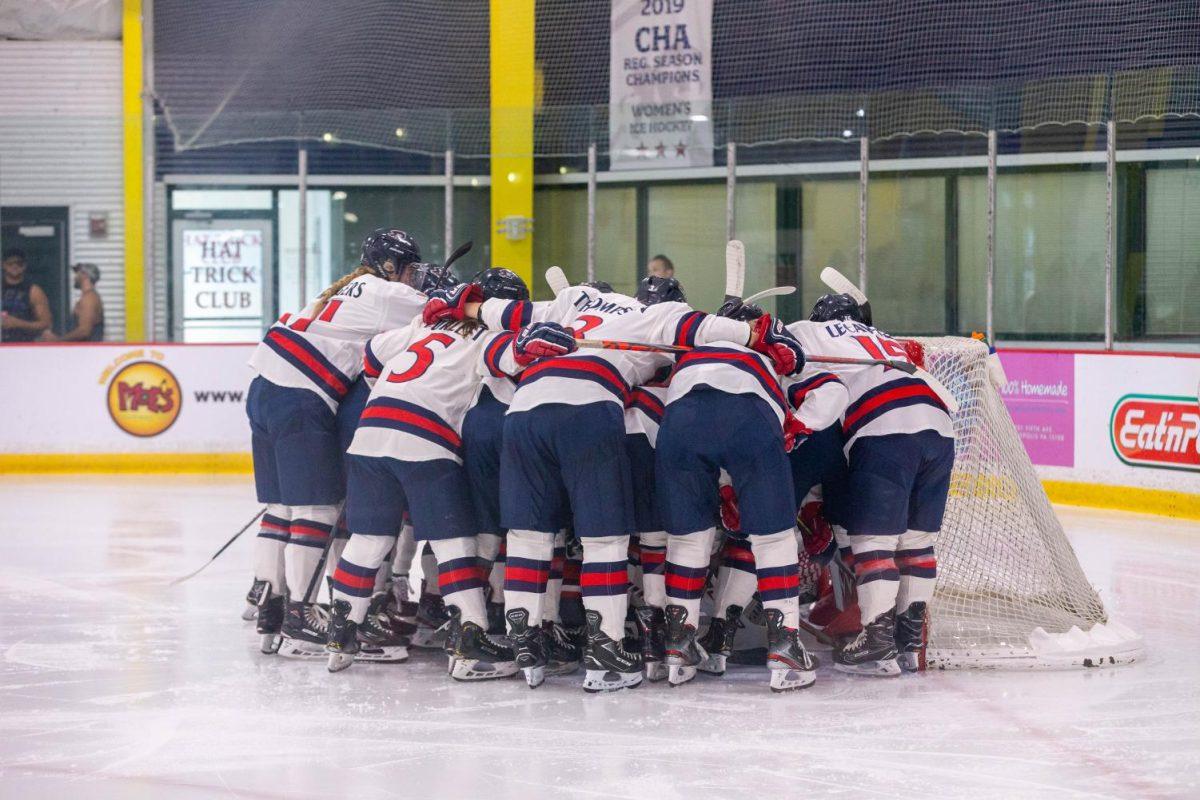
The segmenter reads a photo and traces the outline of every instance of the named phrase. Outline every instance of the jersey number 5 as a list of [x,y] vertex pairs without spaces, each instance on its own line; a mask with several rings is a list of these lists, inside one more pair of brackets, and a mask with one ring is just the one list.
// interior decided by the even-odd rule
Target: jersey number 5
[[387,378],[389,382],[401,383],[410,381],[423,376],[434,360],[434,352],[429,348],[432,343],[439,343],[448,348],[454,341],[451,336],[443,333],[434,333],[409,346],[406,351],[416,355],[416,361],[409,368],[402,372],[389,374]]

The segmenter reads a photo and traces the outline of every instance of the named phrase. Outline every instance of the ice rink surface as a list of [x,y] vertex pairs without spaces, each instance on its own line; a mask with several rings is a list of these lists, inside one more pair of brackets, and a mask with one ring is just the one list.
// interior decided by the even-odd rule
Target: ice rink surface
[[673,690],[659,684],[608,696],[586,696],[573,678],[553,678],[534,692],[517,680],[477,685],[454,684],[444,673],[444,658],[418,652],[407,665],[360,665],[334,676],[321,665],[258,655],[252,629],[238,618],[249,581],[250,532],[202,575],[176,588],[166,582],[198,566],[258,509],[248,479],[119,477],[5,478],[0,492],[0,796],[7,798],[461,798],[774,798],[813,797],[1116,798],[1200,797],[1200,525],[1144,516],[1059,508],[1085,570],[1112,614],[1147,638],[1147,661],[1118,669],[1049,673],[933,673],[886,680],[850,677],[822,668],[817,685],[803,692],[772,696],[759,669],[745,669]]

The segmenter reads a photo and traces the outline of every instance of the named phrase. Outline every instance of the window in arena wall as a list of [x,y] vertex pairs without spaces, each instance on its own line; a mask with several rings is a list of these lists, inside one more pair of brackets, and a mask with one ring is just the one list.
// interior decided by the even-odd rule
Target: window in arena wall
[[807,179],[800,184],[800,212],[801,216],[799,286],[802,299],[800,307],[804,317],[817,298],[829,291],[818,277],[825,266],[832,266],[854,281],[858,280],[859,204],[858,195],[859,185],[856,179]]
[[[567,187],[548,187],[534,190],[534,295],[541,300],[550,297],[544,278],[545,269],[552,265],[560,266],[573,284],[586,280],[587,256],[587,194],[585,188]],[[637,260],[637,190],[632,187],[603,187],[596,190],[596,251],[595,278],[611,283],[616,291],[631,294],[635,293],[640,270]]]
[[1133,288],[1140,296],[1141,331],[1146,337],[1200,338],[1200,163],[1189,161],[1180,166],[1146,168],[1145,224],[1146,228],[1144,272]]

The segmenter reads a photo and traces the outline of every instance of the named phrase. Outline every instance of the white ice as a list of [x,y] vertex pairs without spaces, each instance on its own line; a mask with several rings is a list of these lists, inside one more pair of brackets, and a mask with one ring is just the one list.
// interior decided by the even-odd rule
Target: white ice
[[319,663],[297,663],[257,654],[254,633],[238,616],[249,581],[249,533],[200,577],[172,589],[167,581],[196,567],[258,509],[248,480],[219,478],[75,477],[40,479],[5,476],[0,495],[0,796],[7,797],[480,798],[790,798],[802,797],[1143,798],[1200,796],[1200,525],[1144,516],[1059,508],[1082,563],[1112,613],[1145,636],[1148,654],[1144,663],[1105,670],[1044,673],[933,673],[886,680],[843,676],[824,668],[815,687],[775,697],[756,668],[674,689],[658,684],[611,696],[584,695],[574,678],[555,678],[534,692],[518,681],[464,686],[446,677],[443,658],[420,654],[407,665],[360,665],[333,676]]

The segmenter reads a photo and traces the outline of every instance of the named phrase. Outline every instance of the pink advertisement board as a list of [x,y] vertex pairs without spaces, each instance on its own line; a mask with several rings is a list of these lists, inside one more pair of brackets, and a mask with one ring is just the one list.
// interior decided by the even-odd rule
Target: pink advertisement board
[[1074,353],[1002,351],[1000,355],[1009,382],[1001,392],[1022,441],[1035,465],[1074,467]]

